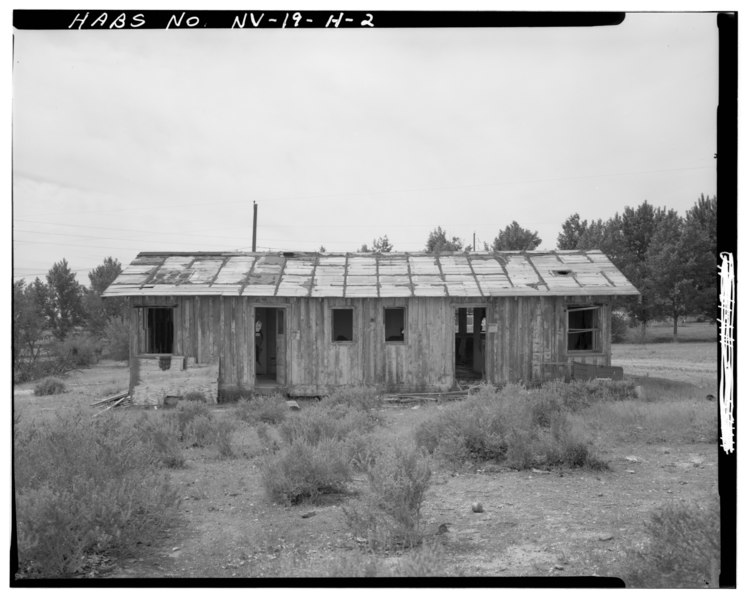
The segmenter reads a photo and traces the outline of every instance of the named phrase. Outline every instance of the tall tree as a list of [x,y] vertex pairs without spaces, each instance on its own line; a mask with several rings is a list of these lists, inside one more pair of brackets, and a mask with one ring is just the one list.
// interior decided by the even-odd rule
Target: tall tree
[[582,237],[588,228],[588,223],[585,219],[582,222],[578,213],[574,213],[566,219],[562,225],[561,232],[558,237],[557,244],[558,250],[576,250]]
[[82,301],[84,289],[75,279],[75,275],[70,269],[67,262],[64,258],[59,262],[55,263],[46,276],[49,290],[49,302],[46,308],[50,327],[53,334],[57,339],[63,340],[71,330],[84,322],[85,315]]
[[492,251],[530,251],[536,249],[542,241],[538,236],[536,231],[533,232],[520,226],[517,221],[514,221],[504,229],[500,231],[498,235],[493,241],[492,246]]
[[717,197],[704,196],[702,193],[693,207],[687,211],[685,219],[687,225],[700,229],[705,234],[708,239],[710,248],[716,260],[718,261],[717,244]]
[[715,275],[715,259],[709,248],[709,241],[707,235],[703,230],[681,218],[673,211],[668,211],[661,220],[647,250],[647,265],[649,278],[644,286],[652,297],[657,310],[657,315],[671,317],[673,321],[673,339],[677,340],[679,318],[695,310],[702,310],[715,297],[715,286],[702,283]]
[[695,286],[698,296],[698,302],[694,309],[715,319],[718,312],[718,298],[717,294],[718,280],[718,272],[717,267],[719,260],[717,242],[717,196],[711,197],[701,194],[693,207],[687,211],[685,218],[686,235],[698,237],[697,230],[707,241],[708,250],[713,258],[710,272],[704,273],[695,280]]
[[428,253],[436,253],[452,251],[461,251],[463,247],[463,243],[461,239],[457,237],[453,237],[449,240],[445,231],[439,226],[430,233],[426,243],[425,251]]
[[39,292],[44,284],[37,278],[34,284],[26,286],[24,279],[13,283],[13,360],[14,374],[23,378],[23,371],[30,372],[37,360],[40,354],[43,335],[47,325],[44,313],[44,307],[40,302],[44,301],[45,294]]
[[108,322],[113,318],[122,318],[126,309],[126,299],[109,299],[103,300],[101,296],[106,289],[122,271],[122,265],[116,258],[106,257],[102,264],[91,270],[88,274],[91,286],[83,295],[83,305],[89,330],[96,335],[102,334]]
[[656,317],[658,311],[656,293],[652,287],[647,256],[649,245],[660,224],[667,214],[666,210],[654,207],[645,201],[636,208],[626,207],[621,217],[622,250],[615,263],[629,280],[637,287],[641,294],[639,299],[632,298],[626,302],[628,310],[631,314],[642,325],[642,336],[644,340],[648,323]]

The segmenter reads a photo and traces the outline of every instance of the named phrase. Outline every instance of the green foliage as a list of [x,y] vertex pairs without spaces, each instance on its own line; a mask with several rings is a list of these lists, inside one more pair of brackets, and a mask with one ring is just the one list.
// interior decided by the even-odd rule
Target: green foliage
[[496,251],[530,251],[536,249],[542,241],[538,236],[536,231],[533,232],[520,226],[517,221],[514,221],[504,229],[499,232],[498,236],[494,239],[491,250]]
[[34,394],[38,396],[45,396],[65,393],[66,387],[63,381],[55,377],[46,377],[37,383],[34,388]]
[[97,335],[103,334],[109,322],[113,320],[122,320],[126,313],[127,304],[125,299],[108,298],[104,300],[100,297],[106,289],[122,271],[122,265],[116,258],[106,257],[102,264],[90,271],[88,275],[90,282],[90,289],[85,293],[84,300],[86,315],[86,320],[89,331]]
[[32,379],[36,373],[36,366],[43,349],[42,336],[46,326],[46,321],[44,317],[44,307],[46,288],[38,278],[32,285],[27,286],[23,280],[13,282],[13,359],[14,379],[20,382]]
[[348,523],[356,537],[365,538],[372,549],[379,549],[398,547],[411,547],[421,543],[423,536],[421,521],[421,510],[431,477],[431,470],[428,458],[421,450],[401,445],[396,445],[391,449],[381,453],[367,471],[369,487],[364,497],[343,508]]
[[621,343],[626,341],[628,328],[627,319],[626,315],[619,312],[612,312],[611,317],[611,339],[613,343]]
[[383,236],[373,240],[370,250],[367,244],[363,244],[358,251],[361,252],[368,253],[369,252],[378,254],[391,252],[394,249],[388,238],[387,234]]
[[48,289],[48,301],[45,307],[48,323],[52,333],[58,340],[63,340],[73,328],[84,323],[85,315],[83,304],[83,288],[77,281],[65,258],[59,262],[55,263],[46,276]]
[[129,360],[130,342],[130,334],[129,325],[124,318],[112,318],[107,321],[102,334],[102,355],[107,358],[120,361]]
[[558,237],[557,242],[557,249],[562,250],[574,250],[578,248],[581,239],[588,228],[588,223],[585,219],[582,222],[578,213],[574,213],[564,221],[561,227],[561,232]]
[[279,395],[273,395],[269,396],[257,396],[248,400],[240,400],[236,408],[236,416],[241,420],[250,424],[254,424],[261,422],[276,425],[284,421],[288,414],[289,410],[285,399]]
[[347,483],[351,480],[352,470],[341,441],[327,438],[313,444],[304,439],[298,439],[274,454],[266,455],[261,470],[263,483],[268,496],[273,500],[286,505],[296,504],[306,500],[315,502],[323,495],[343,492]]
[[720,513],[718,500],[714,498],[703,506],[692,504],[667,505],[655,511],[646,525],[649,540],[643,547],[630,551],[628,555],[628,572],[623,575],[627,585],[640,588],[717,588],[721,558],[720,543]]
[[463,247],[463,241],[457,237],[452,237],[450,241],[446,236],[446,232],[439,226],[430,233],[426,243],[425,251],[428,253],[436,253],[456,251],[461,251]]
[[176,516],[177,495],[165,477],[157,471],[155,458],[137,432],[117,418],[103,417],[92,420],[83,413],[71,412],[40,423],[19,423],[15,432],[15,479],[19,569],[18,576],[51,578],[81,575],[105,555],[123,554],[134,549],[137,543],[145,542]]
[[99,346],[98,342],[94,337],[84,334],[78,335],[70,335],[62,341],[57,341],[54,345],[52,351],[58,371],[63,372],[79,368],[88,367],[94,364],[98,361],[99,351]]
[[323,399],[320,404],[323,407],[343,406],[353,408],[367,413],[373,415],[374,412],[382,407],[382,399],[375,388],[363,387],[339,388]]
[[300,439],[314,446],[324,439],[342,441],[355,432],[363,434],[372,430],[376,422],[366,413],[347,405],[340,403],[331,405],[321,403],[316,406],[312,406],[301,411],[290,415],[280,426],[280,434],[287,443],[293,443]]
[[144,443],[148,444],[152,453],[162,465],[168,468],[183,468],[186,462],[180,441],[181,435],[177,422],[174,418],[164,415],[149,417],[144,414],[134,427]]
[[500,391],[485,390],[479,395],[451,405],[434,417],[424,421],[416,430],[415,437],[418,446],[452,466],[474,465],[485,462],[498,462],[517,469],[545,466],[585,467],[595,469],[606,467],[594,454],[587,443],[572,432],[571,426],[566,420],[567,415],[584,408],[594,402],[611,400],[628,388],[621,385],[593,385],[586,383],[553,383],[529,393],[512,384]]

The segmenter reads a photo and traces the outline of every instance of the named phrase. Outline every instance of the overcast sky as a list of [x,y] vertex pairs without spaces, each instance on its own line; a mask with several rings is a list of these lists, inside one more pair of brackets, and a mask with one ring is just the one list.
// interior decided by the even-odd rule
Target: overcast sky
[[64,256],[85,284],[88,272],[110,254],[126,265],[140,251],[251,250],[252,202],[258,202],[258,249],[352,251],[386,233],[397,251],[419,251],[436,225],[480,247],[513,220],[540,234],[543,249],[554,249],[562,221],[575,211],[588,219],[605,218],[644,201],[685,212],[701,194],[716,194],[717,27],[715,14],[629,14],[622,26],[569,29],[491,29],[15,31],[13,85],[14,276],[34,279]]

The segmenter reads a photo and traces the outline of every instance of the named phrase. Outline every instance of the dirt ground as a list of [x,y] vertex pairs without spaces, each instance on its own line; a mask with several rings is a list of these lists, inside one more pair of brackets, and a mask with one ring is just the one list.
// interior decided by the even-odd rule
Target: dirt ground
[[[471,474],[436,468],[423,510],[428,542],[437,546],[440,570],[444,576],[621,576],[625,551],[645,539],[643,525],[653,509],[678,500],[702,502],[717,494],[717,453],[715,441],[690,444],[632,444],[620,442],[596,448],[601,458],[609,462],[610,471],[595,472],[586,470],[514,471],[493,465]],[[324,577],[339,571],[341,562],[366,559],[363,549],[347,527],[342,509],[348,497],[331,497],[323,504],[286,507],[271,503],[264,494],[260,473],[260,446],[255,430],[241,421],[234,437],[237,457],[222,460],[212,448],[186,450],[187,467],[168,471],[181,493],[180,521],[135,557],[110,563],[107,570],[96,575],[110,579],[191,578]],[[15,410],[28,418],[52,413],[62,406],[89,406],[93,401],[126,386],[127,370],[125,364],[103,363],[92,369],[75,373],[66,381],[71,391],[63,396],[37,398],[28,392],[32,385],[19,386],[15,395]],[[443,408],[437,404],[385,408],[382,440],[410,435],[418,423]],[[395,552],[374,556],[384,564],[395,566],[407,553]],[[230,418],[232,408],[217,406],[216,416]],[[351,494],[365,486],[361,475],[350,488]],[[470,505],[477,500],[485,506],[482,513],[473,512]],[[447,531],[439,534],[441,524],[446,524]]]

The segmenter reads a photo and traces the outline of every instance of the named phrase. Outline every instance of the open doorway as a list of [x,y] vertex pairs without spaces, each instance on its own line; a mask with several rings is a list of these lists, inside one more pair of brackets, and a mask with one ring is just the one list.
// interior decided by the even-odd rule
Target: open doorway
[[455,379],[460,380],[482,380],[485,376],[485,344],[486,322],[486,307],[481,307],[455,308]]
[[270,384],[285,385],[285,309],[273,307],[255,307],[254,332],[255,385]]

